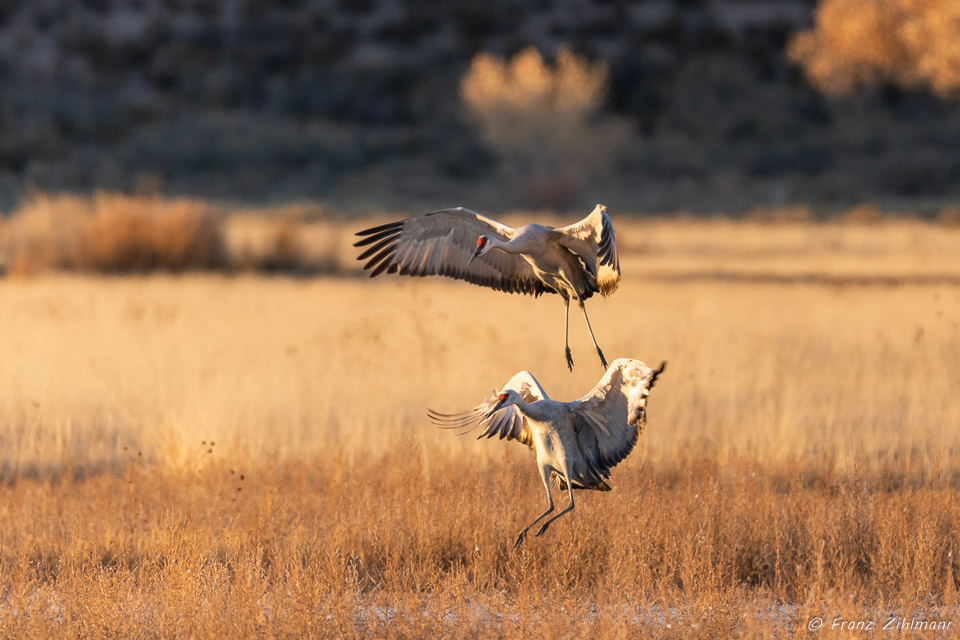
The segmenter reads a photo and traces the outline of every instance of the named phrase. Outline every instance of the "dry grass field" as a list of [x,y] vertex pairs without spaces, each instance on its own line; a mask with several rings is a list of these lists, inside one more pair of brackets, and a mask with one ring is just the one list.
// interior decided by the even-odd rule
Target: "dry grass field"
[[0,637],[246,637],[804,637],[812,618],[824,620],[816,635],[852,635],[841,623],[908,621],[897,637],[950,637],[960,626],[960,229],[900,220],[874,223],[640,222],[617,220],[624,256],[624,282],[612,299],[588,303],[595,330],[607,356],[670,362],[650,401],[648,425],[635,452],[613,471],[614,492],[578,494],[577,509],[515,552],[509,549],[518,530],[544,508],[532,455],[518,444],[453,437],[430,426],[424,412],[467,409],[520,369],[531,369],[554,398],[575,399],[602,374],[580,317],[571,320],[574,373],[564,368],[562,305],[558,299],[509,296],[451,281],[359,277],[345,245],[332,252],[341,274],[314,278],[206,275],[114,277],[56,274],[0,279]]

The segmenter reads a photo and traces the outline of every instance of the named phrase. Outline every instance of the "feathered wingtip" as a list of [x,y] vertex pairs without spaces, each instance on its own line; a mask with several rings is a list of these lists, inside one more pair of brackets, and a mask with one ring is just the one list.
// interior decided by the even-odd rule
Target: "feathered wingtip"
[[660,365],[659,368],[655,369],[650,379],[649,388],[652,388],[660,375],[664,372],[668,361],[663,360]]
[[603,297],[607,297],[615,292],[619,286],[620,274],[610,268],[605,266],[601,266],[598,276],[597,281],[598,288],[600,293]]
[[659,377],[665,369],[666,365],[666,361],[662,361],[658,369],[649,369],[649,377],[645,376],[645,380],[643,384],[636,384],[630,391],[628,395],[628,414],[627,425],[637,428],[638,432],[642,432],[646,426],[647,418],[646,402],[650,391],[654,386]]
[[621,274],[619,256],[615,239],[615,233],[607,209],[604,205],[597,204],[591,215],[595,229],[599,230],[598,257],[598,287],[602,296],[606,297],[615,292],[619,284]]

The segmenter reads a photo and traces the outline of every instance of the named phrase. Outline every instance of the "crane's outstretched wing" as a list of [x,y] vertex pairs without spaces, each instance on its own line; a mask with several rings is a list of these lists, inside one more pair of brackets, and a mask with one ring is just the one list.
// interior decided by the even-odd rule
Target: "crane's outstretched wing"
[[646,401],[650,390],[667,363],[662,363],[658,369],[654,369],[637,360],[621,358],[614,361],[594,388],[579,400],[573,403],[574,428],[585,460],[594,471],[604,478],[609,478],[609,471],[632,451],[646,422]]
[[437,211],[418,217],[374,227],[358,232],[363,238],[355,243],[356,248],[371,245],[358,256],[358,260],[369,260],[364,266],[374,277],[384,272],[413,276],[441,275],[508,292],[528,294],[536,296],[551,290],[542,283],[528,263],[520,256],[493,249],[471,261],[479,235],[489,235],[506,242],[512,239],[515,229],[462,207]]
[[485,427],[477,439],[498,435],[500,439],[515,440],[534,449],[532,434],[526,419],[515,405],[510,405],[488,416],[488,412],[497,404],[499,394],[509,389],[518,392],[525,402],[529,403],[549,397],[534,376],[528,371],[521,371],[516,374],[489,398],[469,411],[458,414],[443,414],[432,410],[428,410],[428,416],[433,423],[442,428],[463,428],[465,434],[479,426]]
[[621,275],[619,257],[613,225],[606,206],[598,204],[590,214],[580,221],[571,225],[555,229],[558,242],[578,255],[597,278],[601,295],[606,296],[612,294],[617,289]]

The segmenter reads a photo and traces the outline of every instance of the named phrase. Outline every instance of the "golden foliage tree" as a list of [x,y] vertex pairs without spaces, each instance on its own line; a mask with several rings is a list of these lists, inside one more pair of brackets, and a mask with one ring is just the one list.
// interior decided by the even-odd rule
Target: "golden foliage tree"
[[595,177],[610,167],[629,134],[629,128],[622,120],[608,116],[600,117],[607,91],[609,73],[606,63],[592,63],[566,49],[559,50],[554,66],[548,65],[538,51],[531,46],[506,61],[484,52],[475,56],[461,84],[460,93],[469,118],[476,126],[481,140],[496,156],[504,173],[516,181],[521,191],[533,204],[560,206],[575,195],[584,181]]
[[816,14],[814,29],[797,34],[788,47],[789,57],[802,65],[812,82],[827,93],[845,94],[861,87],[888,81],[907,88],[927,86],[939,95],[956,97],[960,92],[960,2],[952,0],[822,0]]

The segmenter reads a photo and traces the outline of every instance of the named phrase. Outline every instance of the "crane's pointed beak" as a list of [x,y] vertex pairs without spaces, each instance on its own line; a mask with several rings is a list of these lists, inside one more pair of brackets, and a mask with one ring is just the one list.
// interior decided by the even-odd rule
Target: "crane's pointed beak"
[[503,407],[504,401],[500,401],[489,411],[485,414],[484,419],[490,418],[494,414]]
[[469,266],[473,261],[473,260],[479,256],[483,248],[482,246],[478,246],[473,254],[469,260],[467,265],[469,268]]

